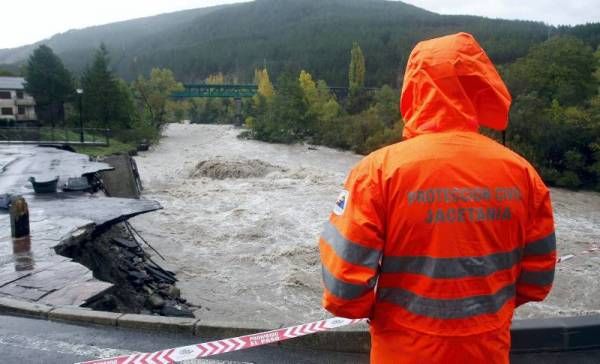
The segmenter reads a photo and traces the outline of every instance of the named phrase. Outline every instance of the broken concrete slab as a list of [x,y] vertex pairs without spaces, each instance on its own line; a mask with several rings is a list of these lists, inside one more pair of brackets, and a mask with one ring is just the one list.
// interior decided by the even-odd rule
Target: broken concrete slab
[[[69,262],[69,259],[57,254],[53,248],[89,238],[93,231],[103,226],[126,220],[132,216],[162,208],[155,201],[112,198],[77,193],[79,194],[58,194],[51,198],[47,196],[26,196],[30,208],[31,232],[31,257],[33,271],[16,272],[16,262],[10,242],[9,233],[5,233],[0,239],[5,244],[0,244],[0,264],[0,293],[33,301],[44,299],[54,303],[59,296],[55,291],[60,291],[69,295],[61,297],[73,303],[83,304],[89,297],[113,285],[94,280],[89,269],[77,263]],[[9,215],[0,211],[0,232],[10,232]],[[39,272],[41,268],[47,263],[64,269]],[[86,284],[72,284],[79,281],[84,276]]]
[[114,197],[134,198],[136,199],[140,197],[141,191],[141,182],[136,163],[134,159],[128,155],[116,155],[103,158],[102,161],[107,163],[114,167],[114,170],[100,172],[101,174],[105,190],[108,195]]
[[56,253],[55,248],[61,243],[73,243],[88,239],[99,229],[125,220],[133,216],[160,209],[161,205],[154,201],[117,198],[108,198],[100,193],[96,194],[81,192],[34,194],[28,178],[33,176],[43,181],[46,177],[60,176],[59,185],[70,178],[83,176],[113,169],[109,164],[90,161],[88,156],[57,149],[33,146],[0,146],[0,193],[21,194],[29,206],[31,251],[17,253],[11,243],[9,214],[4,210],[0,210],[0,294],[32,302],[44,302],[54,304],[80,305],[114,285],[95,279],[89,269]]
[[9,274],[3,274],[5,284],[0,285],[0,293],[11,297],[24,299],[42,303],[58,305],[79,305],[83,304],[91,297],[111,287],[112,284],[99,281],[93,278],[92,273],[85,267],[77,263],[66,260],[58,264],[51,264],[44,265],[24,274],[12,277],[13,279],[8,281],[11,277]]
[[92,278],[91,273],[87,268],[79,264],[68,261],[56,265],[50,266],[45,269],[39,270],[32,274],[22,278],[12,283],[22,287],[39,288],[51,291],[57,290],[73,282],[78,282]]
[[63,287],[41,298],[38,302],[56,306],[62,306],[66,305],[71,306],[80,306],[86,303],[90,298],[102,293],[113,286],[113,284],[90,278],[89,280],[82,282],[77,282]]
[[6,145],[8,146],[0,146],[0,173],[2,177],[0,181],[0,189],[1,193],[20,194],[29,194],[33,192],[32,186],[27,179],[34,177],[40,180],[47,180],[59,177],[59,187],[71,177],[80,177],[84,175],[114,169],[109,164],[91,161],[89,156],[53,148],[34,146]]

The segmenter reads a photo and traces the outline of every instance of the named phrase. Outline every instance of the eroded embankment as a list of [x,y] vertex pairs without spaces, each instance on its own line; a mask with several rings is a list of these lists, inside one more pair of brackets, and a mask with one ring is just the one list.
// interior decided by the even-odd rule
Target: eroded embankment
[[103,281],[113,283],[113,287],[87,301],[84,306],[98,310],[128,313],[156,314],[168,316],[194,317],[190,307],[180,294],[180,290],[176,286],[177,279],[174,273],[164,269],[145,253],[134,232],[126,221],[119,223],[90,228],[83,234],[68,237],[53,249],[59,254],[68,257],[90,269],[96,278]]

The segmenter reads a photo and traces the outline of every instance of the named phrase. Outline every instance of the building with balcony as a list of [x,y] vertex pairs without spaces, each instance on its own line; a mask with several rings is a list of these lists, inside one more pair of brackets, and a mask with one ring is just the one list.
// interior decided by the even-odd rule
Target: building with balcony
[[0,121],[17,122],[29,122],[37,120],[35,109],[35,102],[34,98],[26,93],[24,89],[25,79],[21,77],[0,77]]

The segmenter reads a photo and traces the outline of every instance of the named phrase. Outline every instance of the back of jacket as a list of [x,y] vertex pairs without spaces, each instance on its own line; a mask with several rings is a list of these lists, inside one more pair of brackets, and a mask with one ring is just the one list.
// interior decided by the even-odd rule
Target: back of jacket
[[[509,322],[515,307],[519,283],[533,283],[546,293],[554,274],[554,230],[548,191],[527,162],[499,144],[474,132],[447,132],[424,135],[383,150],[369,157],[364,163],[371,164],[380,190],[382,229],[378,232],[383,238],[382,257],[372,324],[379,330],[395,329],[402,326],[433,334],[468,335],[498,328]],[[522,263],[529,244],[539,244],[537,252],[548,253],[538,265],[524,268]],[[524,299],[543,299],[523,285],[521,292]],[[527,280],[519,282],[519,277],[524,274]]]
[[350,173],[320,240],[321,261],[323,265],[324,307],[336,315],[353,318],[370,317],[373,335],[380,335],[405,329],[429,335],[468,336],[508,327],[516,305],[541,300],[549,293],[554,274],[555,256],[554,226],[549,191],[528,162],[506,148],[477,132],[480,124],[502,130],[506,125],[510,96],[490,61],[471,36],[461,33],[420,44],[413,51],[405,77],[401,109],[406,122],[405,141],[380,150],[363,159]]

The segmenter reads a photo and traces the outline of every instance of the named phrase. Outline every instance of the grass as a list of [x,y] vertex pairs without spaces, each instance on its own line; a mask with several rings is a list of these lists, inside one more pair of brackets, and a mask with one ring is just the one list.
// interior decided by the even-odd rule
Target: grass
[[[0,130],[0,139],[13,140],[27,140],[51,142],[55,141],[76,142],[80,142],[80,131],[76,128],[58,128],[53,130],[47,126],[42,128],[25,128]],[[100,157],[115,154],[124,153],[128,153],[137,149],[136,135],[131,133],[139,132],[135,130],[130,130],[129,134],[119,131],[121,138],[117,139],[113,137],[109,138],[108,146],[94,145],[71,145],[76,152],[95,157]],[[88,142],[106,143],[106,136],[102,130],[96,129],[88,129],[84,131],[84,140]],[[127,142],[121,140],[124,138]]]
[[[136,149],[136,145],[122,142],[114,138],[109,138],[109,146],[91,146],[73,145],[74,150],[78,153],[86,154],[94,157],[98,157],[121,153],[126,153]],[[41,134],[42,138],[46,137],[46,140],[59,139],[70,141],[80,141],[80,133],[75,129],[73,130],[57,130],[52,137],[50,130],[43,130]],[[105,135],[96,133],[91,133],[88,131],[84,131],[84,140],[90,142],[105,142]]]
[[127,153],[132,150],[136,150],[136,146],[132,144],[122,142],[111,138],[108,147],[100,146],[73,146],[76,152],[96,157],[105,156],[120,153]]

